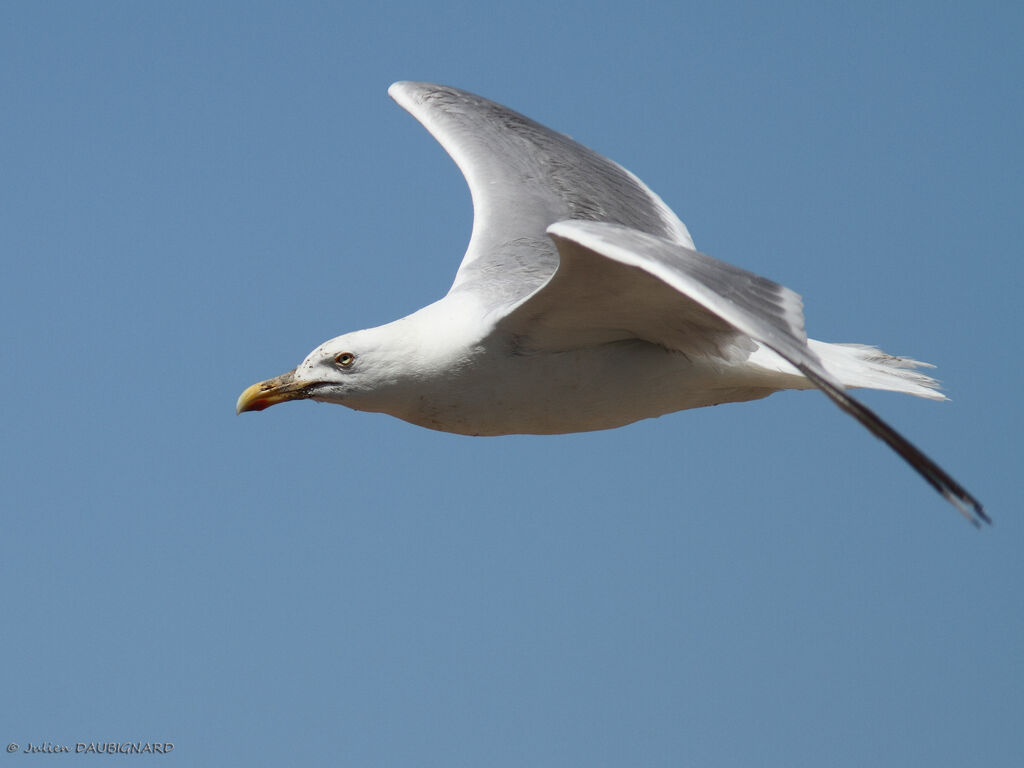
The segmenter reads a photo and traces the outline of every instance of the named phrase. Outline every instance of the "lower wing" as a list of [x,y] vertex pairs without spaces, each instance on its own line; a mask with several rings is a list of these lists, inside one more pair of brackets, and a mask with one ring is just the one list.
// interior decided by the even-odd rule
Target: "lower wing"
[[980,502],[931,459],[868,408],[850,395],[806,343],[800,297],[785,287],[671,241],[614,224],[575,220],[558,222],[547,229],[558,248],[561,264],[548,282],[512,308],[500,325],[536,347],[554,349],[632,338],[644,339],[686,353],[715,354],[727,359],[741,359],[751,351],[751,339],[773,350],[910,464],[933,487],[975,525],[990,521]]

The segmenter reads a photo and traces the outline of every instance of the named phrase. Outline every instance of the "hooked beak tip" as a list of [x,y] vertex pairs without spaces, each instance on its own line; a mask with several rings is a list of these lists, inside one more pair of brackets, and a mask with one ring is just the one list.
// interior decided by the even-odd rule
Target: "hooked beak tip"
[[242,392],[236,403],[236,414],[251,411],[260,411],[278,403],[304,398],[309,382],[295,382],[294,370],[274,378],[251,385]]

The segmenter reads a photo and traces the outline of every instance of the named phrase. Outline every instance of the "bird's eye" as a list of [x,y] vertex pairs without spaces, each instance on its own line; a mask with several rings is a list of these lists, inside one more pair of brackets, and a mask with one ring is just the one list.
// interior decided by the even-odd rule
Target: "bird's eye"
[[337,366],[344,367],[350,366],[354,361],[354,356],[352,353],[344,352],[335,356],[334,361]]

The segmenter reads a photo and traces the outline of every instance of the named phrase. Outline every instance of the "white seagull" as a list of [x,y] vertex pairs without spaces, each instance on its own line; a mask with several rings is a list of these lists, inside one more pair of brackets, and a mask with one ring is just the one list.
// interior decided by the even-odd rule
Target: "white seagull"
[[428,83],[398,82],[388,92],[432,134],[459,166],[470,188],[475,214],[470,244],[447,295],[415,313],[382,326],[344,334],[318,345],[293,371],[246,388],[237,401],[237,412],[256,411],[287,400],[308,399],[336,403],[358,410],[383,412],[423,427],[465,435],[549,434],[608,429],[679,410],[762,398],[780,390],[817,388],[891,447],[975,525],[990,521],[981,504],[945,471],[845,390],[855,387],[889,390],[943,401],[935,380],[913,369],[923,364],[862,345],[825,343],[806,338],[800,296],[779,284],[698,252],[685,226],[660,198],[629,171],[576,142],[501,105],[462,90]]

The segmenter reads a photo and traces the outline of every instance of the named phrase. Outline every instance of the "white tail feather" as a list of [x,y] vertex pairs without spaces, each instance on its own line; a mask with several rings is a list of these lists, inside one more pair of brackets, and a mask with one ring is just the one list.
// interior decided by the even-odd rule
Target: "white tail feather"
[[828,372],[846,387],[858,387],[899,392],[935,400],[947,400],[946,396],[938,390],[940,385],[937,380],[914,369],[934,366],[911,359],[890,355],[874,347],[858,344],[839,344],[808,340],[809,347],[820,359]]

